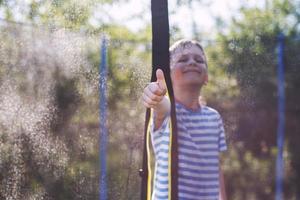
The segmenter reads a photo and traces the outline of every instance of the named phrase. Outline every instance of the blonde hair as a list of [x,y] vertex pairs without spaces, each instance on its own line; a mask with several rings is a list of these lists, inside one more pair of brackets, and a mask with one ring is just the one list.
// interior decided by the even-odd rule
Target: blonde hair
[[184,49],[189,48],[193,46],[195,46],[199,48],[203,53],[204,54],[206,67],[208,67],[207,62],[206,56],[204,50],[202,46],[198,41],[194,40],[184,39],[182,39],[177,41],[169,48],[170,56],[170,63],[172,67],[172,59],[175,54],[179,51],[182,51]]

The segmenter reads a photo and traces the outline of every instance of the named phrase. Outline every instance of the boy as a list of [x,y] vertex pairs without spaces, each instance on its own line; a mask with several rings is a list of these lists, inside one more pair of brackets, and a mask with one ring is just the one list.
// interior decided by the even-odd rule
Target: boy
[[[170,60],[171,76],[176,105],[176,110],[178,133],[178,195],[179,199],[210,200],[226,199],[224,186],[223,175],[219,166],[219,153],[227,149],[226,145],[223,125],[222,120],[218,112],[213,109],[199,104],[200,89],[208,82],[207,65],[207,61],[202,47],[198,42],[190,40],[180,40],[170,47]],[[154,117],[151,133],[153,147],[155,155],[155,163],[154,186],[152,197],[153,200],[168,200],[168,161],[169,135],[170,131],[168,127],[170,103],[166,95],[166,87],[163,73],[159,68],[156,72],[157,81],[149,84],[144,90],[142,99],[145,106],[153,109]]]

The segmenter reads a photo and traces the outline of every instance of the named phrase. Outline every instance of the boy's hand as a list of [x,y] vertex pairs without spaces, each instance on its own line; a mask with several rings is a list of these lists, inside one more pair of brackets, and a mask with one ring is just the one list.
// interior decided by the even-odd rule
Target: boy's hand
[[143,104],[148,108],[152,108],[155,110],[159,109],[160,108],[164,98],[166,98],[165,96],[167,89],[165,84],[165,80],[163,72],[161,69],[157,69],[156,74],[157,80],[156,82],[152,82],[146,86],[146,87],[144,90],[142,98],[143,98]]
[[156,72],[157,81],[156,82],[152,82],[148,85],[146,87],[144,90],[142,98],[143,100],[143,104],[148,108],[152,108],[154,111],[156,115],[154,122],[154,128],[155,130],[159,128],[163,122],[164,119],[166,115],[170,110],[170,102],[168,98],[166,96],[167,89],[166,87],[164,75],[162,70],[158,69]]

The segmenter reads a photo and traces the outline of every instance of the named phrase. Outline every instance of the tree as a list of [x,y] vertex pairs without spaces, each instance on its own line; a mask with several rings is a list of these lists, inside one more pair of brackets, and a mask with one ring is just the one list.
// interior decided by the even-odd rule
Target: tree
[[[109,33],[110,40],[109,47],[109,94],[109,118],[108,122],[110,135],[108,162],[109,184],[109,199],[137,199],[139,195],[136,191],[139,186],[139,178],[136,171],[139,167],[139,155],[141,140],[143,121],[142,107],[137,107],[136,102],[141,88],[147,76],[145,67],[150,58],[150,52],[149,41],[150,31],[149,26],[139,32],[138,36],[124,27],[112,24],[108,25],[101,24],[97,27],[90,27],[87,22],[91,16],[92,10],[92,5],[80,5],[74,11],[75,1],[32,1],[24,4],[24,10],[30,8],[28,13],[22,13],[25,18],[24,23],[3,22],[0,27],[2,36],[0,62],[1,99],[9,99],[9,101],[0,101],[1,109],[0,122],[0,172],[0,199],[38,198],[53,199],[95,199],[98,193],[99,156],[98,151],[98,94],[99,34],[104,32]],[[14,20],[14,1],[2,3],[7,12],[7,19]],[[7,127],[17,128],[13,121],[20,121],[20,127],[30,124],[37,129],[34,134],[28,129],[7,130]],[[13,108],[22,107],[14,119],[7,118],[7,113],[14,113]],[[78,30],[84,30],[85,33],[79,33]],[[32,117],[38,121],[32,122]]]
[[[236,78],[240,92],[237,104],[233,108],[233,112],[237,113],[238,122],[236,131],[231,137],[236,139],[235,149],[240,153],[241,163],[247,168],[258,160],[262,164],[262,168],[268,167],[273,170],[265,173],[264,184],[273,185],[274,185],[274,170],[276,151],[277,107],[277,80],[276,76],[277,56],[276,52],[277,48],[277,37],[281,31],[286,35],[285,63],[286,65],[286,81],[285,85],[287,98],[286,113],[286,150],[290,156],[286,157],[286,168],[285,191],[286,198],[295,198],[296,190],[299,195],[300,178],[298,149],[299,133],[299,125],[294,121],[300,117],[299,107],[296,102],[299,102],[300,95],[295,92],[299,86],[299,58],[294,55],[298,55],[300,51],[299,41],[292,40],[295,36],[299,35],[299,11],[295,2],[283,0],[268,1],[265,8],[251,8],[241,7],[239,16],[233,19],[229,26],[229,33],[219,33],[218,39],[222,48],[214,53],[216,62],[226,67],[227,72]],[[273,194],[274,187],[269,187],[266,185],[252,188],[256,199],[270,199]],[[253,163],[245,161],[247,155],[251,157]],[[251,175],[249,178],[247,185],[250,185]],[[233,171],[227,174],[234,175]],[[242,179],[235,178],[236,182]],[[240,143],[243,148],[239,147]]]

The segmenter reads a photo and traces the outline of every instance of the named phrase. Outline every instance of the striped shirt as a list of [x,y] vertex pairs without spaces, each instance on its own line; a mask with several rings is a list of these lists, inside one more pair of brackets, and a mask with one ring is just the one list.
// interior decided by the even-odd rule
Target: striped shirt
[[[176,103],[176,110],[178,133],[178,156],[179,160],[178,167],[178,195],[180,200],[217,200],[219,195],[219,152],[227,149],[223,124],[219,113],[215,110],[206,106],[202,107],[195,111],[193,111],[183,106],[182,104]],[[169,140],[169,123],[170,117],[168,116],[164,121],[161,127],[153,132],[153,126],[152,127],[151,136],[155,159],[154,185],[153,189],[152,200],[168,200],[168,162]]]

